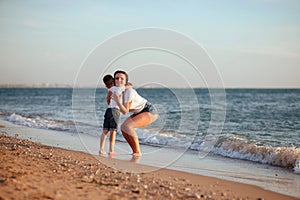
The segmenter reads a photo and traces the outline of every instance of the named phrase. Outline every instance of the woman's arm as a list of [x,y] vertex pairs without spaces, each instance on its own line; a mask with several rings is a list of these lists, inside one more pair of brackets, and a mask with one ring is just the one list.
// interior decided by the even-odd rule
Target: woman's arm
[[131,102],[129,102],[122,104],[121,101],[121,97],[123,96],[117,96],[114,92],[112,95],[113,98],[116,102],[120,109],[120,110],[124,115],[128,113],[131,105]]

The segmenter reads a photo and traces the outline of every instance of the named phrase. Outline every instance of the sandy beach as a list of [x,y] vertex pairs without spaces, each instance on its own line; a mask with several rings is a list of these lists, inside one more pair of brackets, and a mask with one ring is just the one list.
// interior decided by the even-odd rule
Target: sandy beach
[[123,161],[114,158],[98,157],[82,152],[67,150],[43,145],[26,140],[22,140],[15,137],[9,137],[1,133],[0,140],[1,144],[0,185],[0,199],[270,199],[274,200],[295,199],[295,198],[269,191],[263,189],[255,186],[244,184],[208,177],[172,170],[166,169],[153,170],[148,173],[132,173],[124,171],[120,171],[101,163],[110,163],[110,166],[118,165],[118,169],[123,166],[127,169],[144,168],[153,168],[148,166],[137,164],[133,162]]

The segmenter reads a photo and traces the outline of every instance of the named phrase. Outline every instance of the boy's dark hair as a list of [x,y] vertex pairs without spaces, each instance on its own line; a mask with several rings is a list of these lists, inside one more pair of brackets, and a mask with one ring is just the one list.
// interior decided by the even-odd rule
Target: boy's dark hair
[[128,74],[124,71],[120,70],[116,70],[118,71],[115,71],[114,76],[115,79],[116,74],[120,73],[125,75],[126,79],[126,85],[128,82]]
[[114,83],[114,79],[112,75],[108,74],[109,75],[105,75],[103,78],[103,81],[105,85],[110,85]]

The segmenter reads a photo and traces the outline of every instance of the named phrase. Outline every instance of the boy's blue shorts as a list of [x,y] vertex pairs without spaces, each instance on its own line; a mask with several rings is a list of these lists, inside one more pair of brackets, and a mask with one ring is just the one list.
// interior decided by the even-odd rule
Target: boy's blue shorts
[[120,117],[120,110],[116,108],[107,108],[104,116],[103,129],[104,130],[109,130],[109,131],[113,130],[117,130],[118,128],[119,121]]

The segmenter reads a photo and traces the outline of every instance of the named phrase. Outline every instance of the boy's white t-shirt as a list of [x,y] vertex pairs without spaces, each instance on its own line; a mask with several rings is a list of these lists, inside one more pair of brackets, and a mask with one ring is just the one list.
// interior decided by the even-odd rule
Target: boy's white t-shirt
[[[119,86],[121,87],[114,86],[110,88],[109,87],[108,91],[112,91],[111,92],[116,94],[118,96],[122,95],[122,94],[125,90],[125,86]],[[116,102],[117,101],[114,101],[111,97],[110,102],[111,103],[107,106],[110,108],[118,108],[119,110],[119,107]]]
[[132,102],[131,103],[130,112],[137,113],[141,111],[144,107],[147,102],[147,100],[139,95],[136,91],[136,90],[135,90],[131,88],[127,89],[123,95],[124,95],[124,103]]

